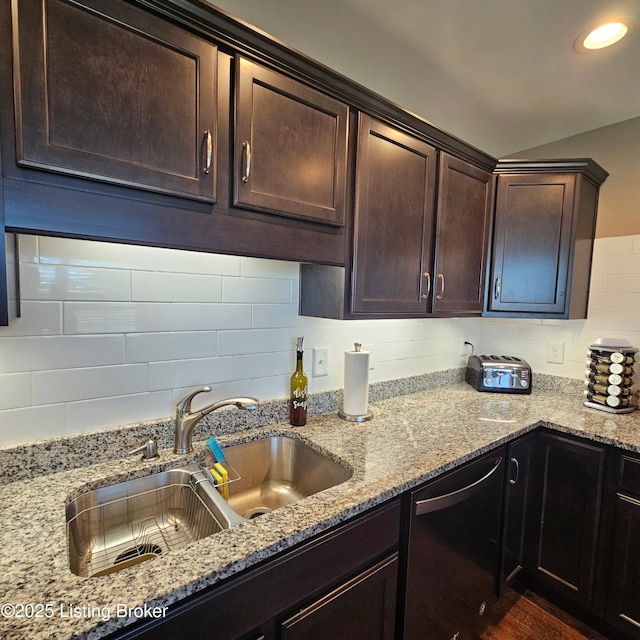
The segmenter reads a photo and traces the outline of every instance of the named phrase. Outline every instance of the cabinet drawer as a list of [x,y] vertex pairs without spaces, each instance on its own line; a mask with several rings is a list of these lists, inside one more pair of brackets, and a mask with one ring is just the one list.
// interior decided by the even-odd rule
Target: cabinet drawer
[[624,454],[620,456],[618,481],[619,487],[619,491],[625,494],[640,498],[640,460]]

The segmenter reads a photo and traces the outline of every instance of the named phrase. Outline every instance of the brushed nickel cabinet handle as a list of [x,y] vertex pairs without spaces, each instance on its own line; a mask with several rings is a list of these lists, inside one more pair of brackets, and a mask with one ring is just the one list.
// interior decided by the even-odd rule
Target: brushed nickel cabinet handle
[[498,276],[495,281],[494,286],[494,297],[497,301],[499,299],[501,291],[501,280]]
[[438,272],[437,277],[441,282],[441,286],[440,293],[435,297],[439,300],[443,299],[445,291],[445,279],[443,274]]
[[515,477],[511,477],[509,480],[510,485],[516,485],[519,479],[520,469],[518,458],[512,457],[511,459],[510,457],[510,462],[514,465],[515,473]]
[[243,174],[241,178],[242,182],[247,183],[250,175],[251,167],[251,147],[249,141],[245,140],[242,144],[244,160],[244,169]]
[[431,288],[431,280],[430,273],[428,272],[424,272],[422,277],[426,279],[426,292],[422,293],[422,299],[427,299],[429,296]]
[[205,174],[209,174],[212,166],[213,144],[211,130],[207,129],[204,133],[205,145],[205,149],[204,168],[203,170]]

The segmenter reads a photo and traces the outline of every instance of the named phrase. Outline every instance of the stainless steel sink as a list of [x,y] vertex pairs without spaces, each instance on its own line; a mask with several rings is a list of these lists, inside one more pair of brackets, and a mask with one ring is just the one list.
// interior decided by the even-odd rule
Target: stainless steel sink
[[240,478],[228,485],[228,504],[241,516],[251,519],[287,504],[292,503],[348,480],[353,472],[296,438],[284,436],[274,436],[225,448],[224,452],[230,465],[236,470]]
[[233,512],[197,466],[193,465],[167,471],[89,491],[70,502],[66,509],[69,561],[71,572],[81,576],[96,576],[105,575],[156,557],[170,549],[183,546],[244,521]]
[[95,577],[109,574],[156,557],[170,550],[193,542],[343,482],[352,476],[353,472],[295,438],[283,436],[275,436],[226,448],[227,460],[240,477],[228,484],[228,503],[214,486],[211,478],[196,465],[190,465],[88,491],[71,501],[66,509],[69,567],[78,576]]

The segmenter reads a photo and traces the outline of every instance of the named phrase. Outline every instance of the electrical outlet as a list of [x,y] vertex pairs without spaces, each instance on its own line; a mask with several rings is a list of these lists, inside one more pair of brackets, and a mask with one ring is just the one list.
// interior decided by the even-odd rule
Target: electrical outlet
[[320,377],[328,375],[328,348],[313,348],[313,358],[312,371],[313,377]]
[[557,342],[549,342],[547,348],[547,362],[559,364],[564,362],[564,344]]
[[468,338],[462,337],[460,339],[460,343],[459,356],[468,356],[472,354],[473,350],[473,345]]

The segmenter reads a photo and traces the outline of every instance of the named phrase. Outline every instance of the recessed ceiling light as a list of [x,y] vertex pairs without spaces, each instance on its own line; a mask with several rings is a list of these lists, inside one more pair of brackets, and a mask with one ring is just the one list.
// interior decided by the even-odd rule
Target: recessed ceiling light
[[608,47],[619,41],[629,33],[635,21],[629,18],[618,18],[602,23],[581,33],[574,43],[574,49],[581,53],[587,53]]

